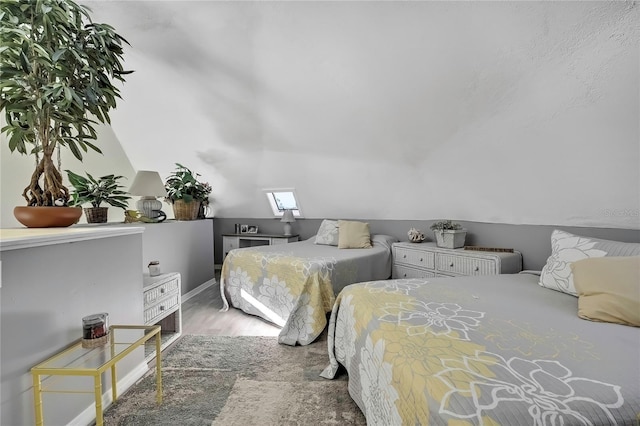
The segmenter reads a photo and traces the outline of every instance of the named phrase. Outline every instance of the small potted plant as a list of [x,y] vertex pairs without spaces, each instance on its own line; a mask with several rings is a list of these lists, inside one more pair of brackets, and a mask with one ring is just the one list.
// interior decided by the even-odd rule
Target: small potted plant
[[128,193],[122,190],[123,186],[118,184],[118,180],[124,176],[107,175],[96,179],[91,174],[87,173],[86,177],[76,174],[69,170],[65,170],[73,188],[71,194],[70,205],[79,206],[88,203],[93,207],[84,208],[84,212],[88,223],[103,223],[107,222],[108,207],[100,207],[103,202],[115,207],[118,207],[124,210],[128,209],[128,202],[131,198]]
[[439,247],[454,249],[452,248],[459,248],[464,246],[467,231],[461,225],[450,220],[441,220],[433,223],[429,229],[433,230],[436,241],[436,245]]
[[170,174],[165,183],[167,194],[166,200],[173,205],[174,214],[175,220],[194,220],[198,218],[201,207],[208,205],[209,199],[212,189],[208,183],[198,181],[199,174],[193,172],[183,165],[176,163],[176,170]]

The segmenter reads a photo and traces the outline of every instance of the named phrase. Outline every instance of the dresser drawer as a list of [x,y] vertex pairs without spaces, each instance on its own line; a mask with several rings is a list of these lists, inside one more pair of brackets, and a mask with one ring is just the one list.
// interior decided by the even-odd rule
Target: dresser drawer
[[223,236],[223,257],[227,257],[226,256],[231,250],[239,248],[240,245],[238,237],[227,236]]
[[178,293],[180,290],[180,284],[177,277],[165,283],[159,285],[151,289],[144,291],[144,307],[146,308],[152,305],[157,301],[173,293]]
[[396,264],[392,269],[392,278],[396,279],[413,278],[425,278],[434,277],[435,275],[434,273],[429,271]]
[[467,256],[460,256],[440,253],[436,253],[436,270],[440,272],[464,275],[493,275],[499,273],[496,260],[492,259],[475,258]]
[[434,257],[434,253],[432,252],[417,250],[408,249],[403,247],[396,247],[394,261],[398,263],[407,264],[413,266],[419,267],[423,267],[429,269],[433,269],[435,264]]
[[175,293],[167,298],[152,306],[144,310],[144,320],[145,324],[149,324],[154,323],[164,315],[175,309],[173,309],[179,305],[180,298],[178,293]]

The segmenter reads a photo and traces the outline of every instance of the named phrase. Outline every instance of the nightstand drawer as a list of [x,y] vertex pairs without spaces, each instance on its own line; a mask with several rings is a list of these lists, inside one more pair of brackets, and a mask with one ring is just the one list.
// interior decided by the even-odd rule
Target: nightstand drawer
[[167,296],[172,293],[178,293],[180,290],[180,286],[178,278],[176,278],[155,287],[151,289],[144,291],[144,304],[145,308],[151,306],[158,300]]
[[239,248],[239,241],[238,237],[230,237],[224,236],[223,239],[223,252],[225,255],[231,250]]
[[433,270],[435,263],[434,258],[434,254],[435,253],[421,250],[415,250],[409,249],[402,247],[395,247],[395,253],[394,261],[398,263],[407,264],[412,266],[428,268]]
[[154,305],[155,306],[150,307],[144,311],[144,318],[145,324],[154,323],[157,321],[156,319],[166,314],[174,308],[179,305],[179,295],[180,294],[176,293]]
[[433,273],[425,270],[413,268],[407,266],[399,265],[393,265],[392,274],[392,278],[396,279],[413,278],[426,278],[433,277],[436,275]]
[[489,259],[475,258],[467,256],[461,256],[438,253],[436,256],[436,270],[441,272],[465,275],[489,275],[498,274],[497,265],[497,261],[494,259]]

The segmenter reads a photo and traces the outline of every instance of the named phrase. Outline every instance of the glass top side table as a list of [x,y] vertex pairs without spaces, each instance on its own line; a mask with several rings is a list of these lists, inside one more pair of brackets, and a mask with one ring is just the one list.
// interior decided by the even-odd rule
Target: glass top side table
[[111,325],[109,329],[109,342],[102,346],[91,348],[83,348],[81,340],[33,367],[31,371],[33,378],[35,420],[37,426],[43,426],[42,393],[47,392],[69,392],[67,391],[44,388],[41,381],[41,376],[89,376],[94,378],[94,391],[78,391],[75,393],[95,393],[96,426],[103,426],[102,389],[102,373],[109,369],[111,370],[112,402],[117,400],[116,375],[116,363],[139,347],[144,347],[145,342],[155,337],[156,357],[156,400],[158,404],[162,404],[161,347],[161,325]]

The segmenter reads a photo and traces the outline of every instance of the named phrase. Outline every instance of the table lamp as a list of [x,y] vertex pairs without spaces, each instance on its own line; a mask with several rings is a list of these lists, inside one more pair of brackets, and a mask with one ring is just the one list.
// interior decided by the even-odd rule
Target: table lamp
[[286,236],[290,236],[291,234],[291,223],[295,222],[295,218],[292,210],[286,209],[288,210],[284,210],[283,215],[281,220],[284,224],[284,235]]
[[129,190],[129,194],[142,196],[136,205],[137,209],[144,216],[151,219],[155,219],[165,215],[160,213],[162,206],[162,202],[156,199],[156,197],[165,197],[167,194],[164,184],[158,172],[154,171],[141,170],[137,172],[133,182]]

